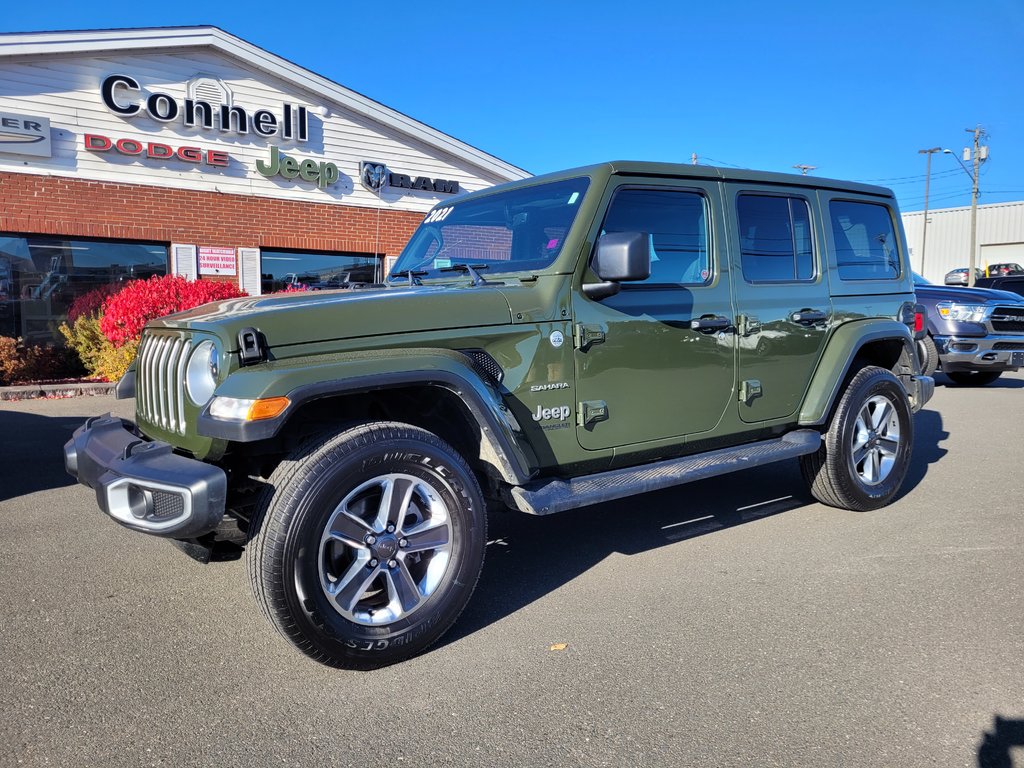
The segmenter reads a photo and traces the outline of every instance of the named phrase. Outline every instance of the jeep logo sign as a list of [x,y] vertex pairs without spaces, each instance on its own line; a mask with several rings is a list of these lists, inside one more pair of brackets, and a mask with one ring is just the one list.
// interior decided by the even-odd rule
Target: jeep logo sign
[[51,157],[50,123],[47,118],[22,115],[4,112],[0,112],[0,152],[43,157]]
[[320,161],[309,159],[299,161],[280,152],[279,148],[275,146],[270,148],[270,159],[268,163],[257,159],[256,166],[257,170],[262,176],[271,177],[279,175],[283,178],[291,180],[297,177],[304,181],[316,183],[319,188],[323,189],[338,181],[340,173],[336,164],[332,162]]
[[440,194],[458,194],[460,190],[459,182],[455,180],[436,179],[420,176],[415,177],[391,172],[385,164],[373,161],[360,161],[360,181],[364,187],[375,194],[379,194],[387,187],[398,189],[432,192]]

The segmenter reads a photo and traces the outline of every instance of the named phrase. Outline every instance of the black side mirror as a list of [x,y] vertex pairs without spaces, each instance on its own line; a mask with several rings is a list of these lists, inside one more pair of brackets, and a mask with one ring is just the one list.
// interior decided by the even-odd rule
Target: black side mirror
[[603,282],[583,286],[584,293],[591,298],[598,300],[618,293],[621,282],[637,281],[646,279],[650,276],[651,262],[650,238],[647,232],[615,232],[604,234],[599,238],[591,264],[594,271]]

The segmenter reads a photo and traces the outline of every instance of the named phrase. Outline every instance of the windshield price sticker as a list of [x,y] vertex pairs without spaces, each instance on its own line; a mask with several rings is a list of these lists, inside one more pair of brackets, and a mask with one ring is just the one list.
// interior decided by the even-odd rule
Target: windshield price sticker
[[433,211],[425,218],[423,223],[425,224],[443,221],[452,211],[454,207],[448,207],[437,209]]

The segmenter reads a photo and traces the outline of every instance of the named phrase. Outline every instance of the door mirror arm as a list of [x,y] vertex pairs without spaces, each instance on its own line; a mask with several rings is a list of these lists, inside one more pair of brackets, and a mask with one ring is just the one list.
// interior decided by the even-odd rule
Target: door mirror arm
[[598,300],[617,294],[621,289],[620,282],[638,281],[645,280],[650,276],[651,262],[650,236],[645,232],[611,232],[599,237],[591,262],[591,268],[603,282],[582,285],[583,293],[591,299]]

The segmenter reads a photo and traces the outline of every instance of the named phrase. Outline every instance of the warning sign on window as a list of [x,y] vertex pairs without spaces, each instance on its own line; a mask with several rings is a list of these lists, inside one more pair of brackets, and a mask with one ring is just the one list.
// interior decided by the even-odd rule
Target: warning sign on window
[[236,258],[235,249],[231,248],[202,247],[198,248],[199,275],[228,275],[233,276],[237,274]]

